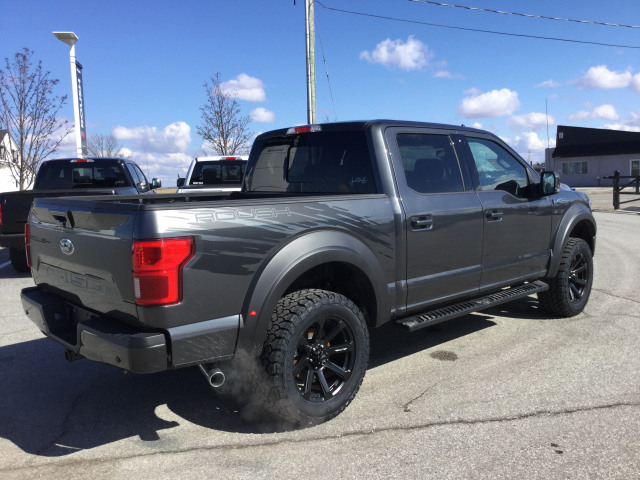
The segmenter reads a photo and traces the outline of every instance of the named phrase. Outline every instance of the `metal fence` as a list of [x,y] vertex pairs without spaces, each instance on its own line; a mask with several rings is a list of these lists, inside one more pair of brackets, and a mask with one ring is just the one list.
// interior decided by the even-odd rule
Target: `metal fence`
[[[613,206],[615,210],[619,209],[621,204],[629,203],[631,202],[640,201],[640,198],[635,198],[630,200],[620,201],[620,195],[633,195],[640,196],[640,176],[621,176],[619,171],[615,171],[613,177],[604,177],[609,179],[613,179]],[[630,191],[622,191],[627,188],[630,188]],[[630,182],[625,181],[630,179]]]

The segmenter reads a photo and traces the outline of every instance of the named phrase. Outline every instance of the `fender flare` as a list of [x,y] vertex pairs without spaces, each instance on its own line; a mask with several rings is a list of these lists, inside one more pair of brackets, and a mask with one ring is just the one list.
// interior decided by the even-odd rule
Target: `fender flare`
[[[368,278],[375,293],[375,301],[377,318],[388,315],[390,311],[387,289],[384,281],[385,275],[379,261],[369,247],[357,238],[345,232],[330,230],[322,230],[305,234],[289,242],[267,261],[255,275],[244,302],[242,311],[243,325],[239,333],[237,350],[244,350],[256,355],[262,347],[263,338],[277,303],[292,283],[304,273],[315,267],[326,263],[337,262],[349,264],[361,270]],[[257,312],[256,316],[248,313]]]
[[595,243],[597,227],[591,211],[585,206],[581,204],[573,204],[564,214],[555,233],[547,277],[554,277],[557,273],[561,261],[563,248],[571,233],[577,225],[583,222],[587,224],[588,231],[591,238],[590,242],[588,241],[593,253],[595,253]]

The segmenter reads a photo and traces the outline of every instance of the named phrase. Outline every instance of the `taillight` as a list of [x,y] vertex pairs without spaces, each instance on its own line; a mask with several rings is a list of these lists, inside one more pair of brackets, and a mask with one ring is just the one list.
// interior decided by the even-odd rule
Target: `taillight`
[[30,227],[28,223],[26,223],[25,226],[25,246],[26,258],[27,264],[29,268],[32,268],[32,265],[30,249]]
[[149,240],[134,240],[132,252],[135,300],[137,305],[144,306],[156,306],[176,304],[182,300],[182,271],[185,264],[194,256],[194,237],[180,237]]

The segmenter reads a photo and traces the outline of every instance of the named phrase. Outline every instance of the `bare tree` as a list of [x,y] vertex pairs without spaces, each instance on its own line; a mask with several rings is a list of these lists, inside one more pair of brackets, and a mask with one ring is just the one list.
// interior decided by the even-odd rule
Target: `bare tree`
[[125,151],[122,146],[118,145],[116,138],[112,135],[97,134],[97,135],[88,136],[87,143],[88,156],[93,157],[118,158],[127,158],[130,156]]
[[211,77],[209,82],[205,82],[204,86],[207,92],[207,103],[200,109],[202,122],[197,128],[198,133],[211,145],[215,153],[222,155],[231,155],[243,153],[249,150],[249,140],[252,134],[248,129],[249,117],[240,115],[240,106],[235,95],[224,91],[221,87],[220,72]]
[[49,78],[50,72],[43,72],[41,60],[35,66],[32,62],[33,52],[25,48],[20,52],[15,54],[12,62],[5,57],[5,69],[0,68],[0,126],[5,126],[18,145],[17,160],[9,164],[11,174],[21,190],[29,188],[33,182],[36,170],[44,159],[56,152],[63,139],[71,131],[66,126],[68,122],[59,119],[57,115],[66,101],[66,96],[60,97],[54,96],[53,89],[60,81]]

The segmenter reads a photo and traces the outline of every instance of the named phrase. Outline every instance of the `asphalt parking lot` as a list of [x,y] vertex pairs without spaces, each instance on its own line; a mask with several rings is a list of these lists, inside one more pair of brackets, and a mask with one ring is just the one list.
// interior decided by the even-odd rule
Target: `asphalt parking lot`
[[0,249],[0,475],[3,479],[59,478],[135,479],[374,478],[527,478],[542,479],[591,478],[622,479],[640,478],[640,277],[640,214],[632,209],[615,212],[594,204],[598,226],[594,290],[584,313],[571,319],[552,319],[539,312],[534,297],[410,334],[388,325],[372,332],[370,366],[359,394],[345,412],[326,424],[297,431],[277,431],[258,422],[250,408],[240,409],[231,399],[212,392],[196,368],[151,375],[134,375],[87,361],[65,362],[62,348],[47,339],[24,317],[19,300],[20,289],[34,284],[28,275],[17,274],[8,263],[8,251]]

